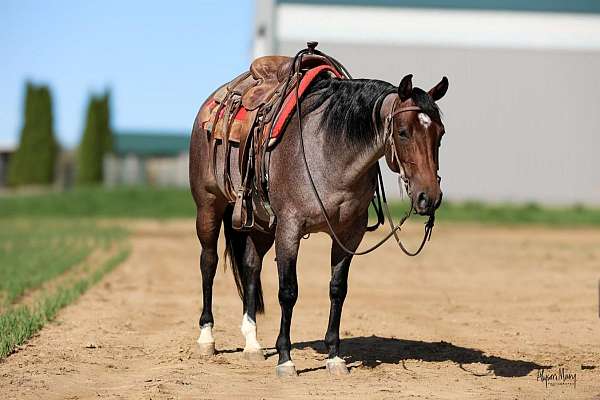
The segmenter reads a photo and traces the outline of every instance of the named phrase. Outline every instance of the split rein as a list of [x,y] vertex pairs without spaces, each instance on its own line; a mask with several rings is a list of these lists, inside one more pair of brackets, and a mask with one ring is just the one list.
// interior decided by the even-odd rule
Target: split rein
[[[434,225],[435,217],[434,212],[425,224],[423,239],[416,251],[412,252],[407,249],[399,238],[398,233],[404,223],[410,216],[413,210],[412,201],[411,206],[407,213],[403,216],[398,225],[394,225],[390,210],[387,204],[381,171],[377,162],[377,168],[378,180],[375,185],[380,185],[383,205],[379,202],[383,209],[391,230],[386,236],[374,245],[362,251],[353,251],[347,248],[341,241],[335,232],[325,208],[322,200],[318,193],[311,173],[309,168],[304,145],[302,123],[299,94],[299,82],[301,61],[304,54],[316,54],[324,57],[344,73],[345,76],[350,79],[351,77],[347,70],[336,60],[315,49],[316,44],[311,47],[309,43],[309,48],[299,51],[294,58],[286,86],[290,81],[293,75],[297,76],[295,87],[296,105],[296,115],[298,124],[302,156],[311,187],[330,232],[333,238],[341,249],[350,255],[365,255],[377,249],[393,236],[401,250],[408,256],[415,256],[420,253],[431,236]],[[386,125],[385,130],[390,129],[386,134],[386,141],[398,133],[393,132],[393,117],[400,113],[408,111],[417,111],[421,108],[414,106],[399,108],[394,110],[395,102],[392,111],[386,118]],[[395,152],[395,140],[392,144]]]

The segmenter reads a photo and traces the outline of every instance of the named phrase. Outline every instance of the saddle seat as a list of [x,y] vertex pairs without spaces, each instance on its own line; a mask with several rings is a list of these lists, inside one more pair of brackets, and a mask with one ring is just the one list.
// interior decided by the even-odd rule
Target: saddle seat
[[[281,56],[264,56],[253,61],[250,66],[250,73],[253,79],[259,83],[252,87],[242,96],[242,105],[248,110],[252,110],[267,103],[277,91],[280,85],[284,84],[289,75],[293,60],[289,57]],[[300,69],[306,71],[322,65],[330,65],[329,61],[323,57],[315,55],[307,55],[302,58]]]

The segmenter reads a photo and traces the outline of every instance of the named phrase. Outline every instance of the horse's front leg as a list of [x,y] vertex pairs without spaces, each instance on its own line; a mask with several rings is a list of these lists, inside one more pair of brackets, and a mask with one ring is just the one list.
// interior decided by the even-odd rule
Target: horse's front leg
[[[331,275],[329,295],[330,297],[330,312],[328,326],[325,337],[325,341],[328,351],[328,358],[326,362],[326,367],[329,372],[334,375],[344,375],[349,373],[346,363],[343,359],[339,357],[340,339],[339,333],[342,310],[347,293],[348,287],[348,277],[352,256],[342,249],[333,238],[331,253]],[[349,229],[345,232],[340,232],[340,239],[344,245],[350,250],[355,251],[364,234],[364,225],[359,225],[353,229]]]
[[298,294],[298,287],[296,270],[296,266],[299,244],[301,236],[299,230],[294,227],[287,227],[281,224],[276,227],[275,243],[279,282],[279,288],[278,297],[281,309],[281,315],[280,330],[276,343],[279,359],[276,369],[276,374],[281,377],[290,376],[296,376],[297,372],[290,356],[291,346],[290,331],[293,308],[297,300]]

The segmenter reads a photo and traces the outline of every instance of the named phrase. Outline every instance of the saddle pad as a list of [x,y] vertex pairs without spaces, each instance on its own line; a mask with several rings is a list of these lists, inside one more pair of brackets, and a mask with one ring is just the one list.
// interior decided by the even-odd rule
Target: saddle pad
[[[244,120],[248,112],[244,107],[240,107],[239,111],[238,111],[234,117],[234,119],[239,120]],[[208,104],[209,109],[212,110],[219,104],[215,99],[211,99]],[[222,117],[225,111],[224,107],[220,112],[219,117],[220,118]]]

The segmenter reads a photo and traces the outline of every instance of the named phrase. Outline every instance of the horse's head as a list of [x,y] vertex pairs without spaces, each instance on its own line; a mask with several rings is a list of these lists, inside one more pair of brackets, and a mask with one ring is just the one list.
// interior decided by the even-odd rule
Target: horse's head
[[398,88],[398,97],[386,122],[389,135],[385,153],[387,163],[390,168],[401,175],[415,211],[421,215],[432,215],[441,203],[442,195],[438,173],[438,153],[444,128],[436,102],[444,96],[448,88],[448,81],[446,76],[435,86],[427,92],[421,89],[412,86],[412,75],[407,75],[402,80]]

